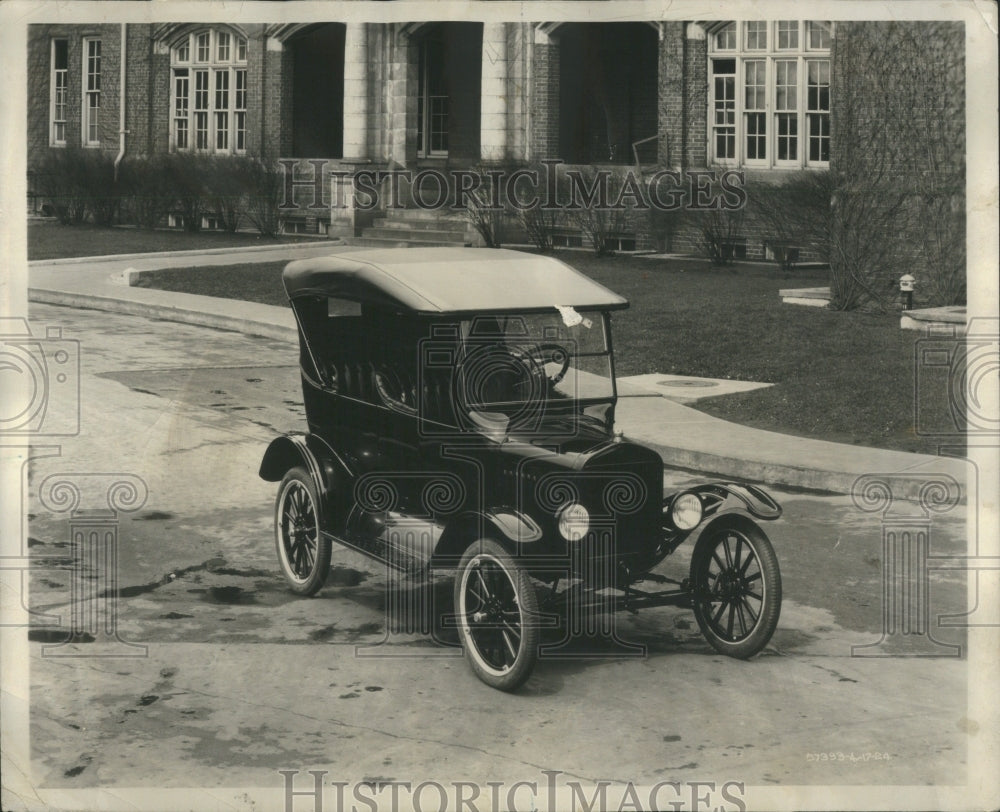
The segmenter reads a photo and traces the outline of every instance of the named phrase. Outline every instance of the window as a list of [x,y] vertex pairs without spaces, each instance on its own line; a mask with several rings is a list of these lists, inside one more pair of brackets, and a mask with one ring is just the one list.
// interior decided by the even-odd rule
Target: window
[[735,141],[736,128],[735,115],[736,103],[735,99],[736,59],[717,59],[712,61],[713,79],[713,131],[714,153],[719,159],[736,159]]
[[709,148],[712,161],[733,165],[770,168],[826,167],[829,163],[830,145],[831,74],[829,53],[832,34],[830,22],[781,20],[730,22],[717,26],[709,38]]
[[82,138],[84,146],[100,146],[101,72],[101,41],[97,39],[84,39],[83,43],[84,63],[83,107]]
[[174,150],[223,153],[244,152],[246,148],[247,70],[247,39],[226,31],[201,31],[185,36],[171,51],[172,72],[171,99],[171,143]]
[[793,21],[777,21],[777,42],[776,47],[780,50],[794,50],[799,48],[799,21],[791,20]]
[[828,60],[809,60],[807,64],[808,74],[807,115],[809,135],[809,154],[808,159],[810,163],[829,162],[830,121],[830,64]]
[[714,47],[716,51],[732,50],[736,50],[736,23],[728,23],[721,28],[715,33],[714,42]]
[[66,111],[68,87],[68,41],[64,39],[56,39],[51,42],[51,68],[50,91],[51,96],[50,111],[50,144],[54,146],[62,146],[66,144]]
[[418,103],[418,127],[417,140],[420,154],[425,157],[432,155],[446,155],[448,151],[448,133],[449,99],[445,66],[445,54],[442,40],[431,36],[422,40],[420,44],[418,84],[419,88]]

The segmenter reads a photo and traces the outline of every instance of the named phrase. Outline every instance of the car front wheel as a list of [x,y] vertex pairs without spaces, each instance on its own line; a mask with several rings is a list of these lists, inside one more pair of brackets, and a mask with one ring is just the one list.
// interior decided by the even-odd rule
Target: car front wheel
[[304,468],[296,467],[287,472],[280,484],[275,509],[275,535],[276,549],[282,572],[291,590],[299,595],[312,596],[321,589],[329,573],[332,550],[331,541],[320,532],[317,492],[312,478]]
[[537,660],[539,635],[537,596],[529,576],[500,544],[491,539],[482,539],[471,545],[462,556],[455,578],[454,602],[460,636],[466,657],[476,675],[487,684],[502,691],[514,691],[528,678]]
[[696,620],[705,638],[717,652],[745,660],[763,649],[769,641],[777,625],[781,603],[781,579],[776,555],[767,536],[756,526],[730,524],[711,529],[698,540],[692,556],[691,575]]

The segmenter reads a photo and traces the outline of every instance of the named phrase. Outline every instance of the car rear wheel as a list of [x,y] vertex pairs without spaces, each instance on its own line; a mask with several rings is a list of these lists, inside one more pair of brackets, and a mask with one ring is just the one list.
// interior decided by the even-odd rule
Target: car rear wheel
[[320,533],[318,499],[314,482],[305,468],[297,467],[287,472],[280,484],[275,509],[275,534],[276,550],[283,575],[292,591],[305,596],[313,595],[321,589],[329,573],[332,550],[331,541]]
[[537,660],[539,639],[537,596],[529,576],[500,544],[491,539],[482,539],[471,545],[462,556],[455,578],[454,599],[460,638],[468,661],[476,675],[486,684],[503,691],[515,691],[529,676]]
[[691,581],[694,594],[694,613],[702,633],[716,651],[729,656],[745,659],[754,656],[767,645],[777,625],[781,603],[781,579],[776,555],[767,536],[756,526],[748,525],[727,525],[711,529],[698,540],[692,556]]

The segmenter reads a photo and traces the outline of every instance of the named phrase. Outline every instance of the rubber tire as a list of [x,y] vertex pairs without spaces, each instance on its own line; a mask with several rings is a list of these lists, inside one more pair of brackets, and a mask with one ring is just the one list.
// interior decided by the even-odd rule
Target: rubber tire
[[[537,594],[528,573],[519,566],[505,548],[493,539],[485,538],[471,544],[463,554],[456,572],[454,586],[454,606],[457,622],[459,638],[469,665],[478,678],[486,684],[501,691],[511,692],[517,689],[528,679],[538,659],[539,630],[538,619],[539,615]],[[502,568],[514,589],[520,617],[521,639],[513,664],[503,671],[485,662],[472,637],[465,611],[464,587],[475,568],[473,563],[482,559],[491,560]]]
[[[698,539],[692,557],[690,576],[694,597],[694,613],[701,632],[712,647],[719,653],[739,659],[748,659],[763,650],[771,638],[777,626],[781,605],[781,578],[777,557],[767,536],[757,525],[748,522],[736,524],[729,523],[711,528]],[[707,568],[712,562],[712,554],[719,544],[722,535],[736,532],[743,537],[745,543],[749,543],[757,559],[764,588],[763,598],[757,620],[750,633],[738,641],[731,641],[720,636],[712,626],[701,596],[707,588],[706,578]]]
[[[275,545],[281,571],[291,591],[302,596],[312,596],[322,588],[329,574],[332,551],[332,542],[319,531],[318,493],[312,478],[304,467],[296,467],[289,470],[281,481],[275,503]],[[291,565],[283,536],[282,515],[285,501],[297,488],[308,497],[316,527],[313,542],[315,546],[315,554],[312,566],[305,577],[296,574]]]

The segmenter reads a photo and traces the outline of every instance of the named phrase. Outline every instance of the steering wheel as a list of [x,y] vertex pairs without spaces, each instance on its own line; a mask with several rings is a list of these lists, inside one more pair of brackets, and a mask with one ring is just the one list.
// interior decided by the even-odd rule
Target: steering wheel
[[555,385],[563,380],[570,366],[571,356],[561,344],[550,342],[531,345],[531,353],[519,347],[510,347],[509,349],[512,355],[526,365],[533,373],[535,369],[541,368],[544,372],[544,365],[549,362],[560,364],[560,368],[552,375],[544,373],[551,385]]

